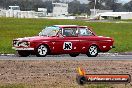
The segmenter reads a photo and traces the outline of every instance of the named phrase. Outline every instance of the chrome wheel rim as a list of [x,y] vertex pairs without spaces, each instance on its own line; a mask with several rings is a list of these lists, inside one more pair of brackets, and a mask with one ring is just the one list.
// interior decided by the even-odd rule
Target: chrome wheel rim
[[42,55],[43,56],[47,54],[47,47],[43,45],[41,45],[40,47],[39,45],[38,51],[39,55]]
[[97,47],[95,46],[91,46],[89,49],[89,51],[90,55],[94,55],[92,56],[96,55],[98,51],[97,52]]

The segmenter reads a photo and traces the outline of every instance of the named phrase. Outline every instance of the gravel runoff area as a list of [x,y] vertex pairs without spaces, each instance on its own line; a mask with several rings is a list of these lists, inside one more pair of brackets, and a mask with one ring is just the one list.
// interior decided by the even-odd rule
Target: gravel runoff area
[[[85,88],[83,87],[88,88],[90,87],[87,87],[88,84],[81,86],[76,83],[77,67],[81,67],[85,69],[87,73],[92,74],[128,74],[132,75],[132,61],[116,61],[108,60],[103,61],[97,60],[59,60],[50,60],[38,61],[40,60],[34,61],[20,61],[14,60],[5,61],[1,60],[0,63],[0,84],[4,85],[9,84],[19,84],[19,83],[28,85],[29,86],[32,88]],[[132,88],[131,84],[123,85],[125,84],[111,84],[109,85],[113,87],[109,87],[112,88]]]

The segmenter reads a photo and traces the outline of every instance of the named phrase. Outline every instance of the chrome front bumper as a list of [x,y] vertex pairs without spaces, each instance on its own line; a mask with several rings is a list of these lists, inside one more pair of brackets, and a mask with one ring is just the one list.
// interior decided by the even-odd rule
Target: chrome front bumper
[[12,49],[17,50],[34,50],[34,48],[20,48],[12,47]]

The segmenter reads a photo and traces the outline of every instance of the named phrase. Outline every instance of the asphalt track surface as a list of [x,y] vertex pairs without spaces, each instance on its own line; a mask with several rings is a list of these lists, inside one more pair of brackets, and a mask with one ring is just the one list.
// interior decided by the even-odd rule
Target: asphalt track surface
[[108,56],[102,56],[92,57],[88,57],[85,55],[80,55],[76,57],[71,57],[68,55],[48,55],[50,56],[42,57],[31,56],[29,57],[25,57],[11,56],[0,56],[0,60],[132,60],[132,55],[122,55]]

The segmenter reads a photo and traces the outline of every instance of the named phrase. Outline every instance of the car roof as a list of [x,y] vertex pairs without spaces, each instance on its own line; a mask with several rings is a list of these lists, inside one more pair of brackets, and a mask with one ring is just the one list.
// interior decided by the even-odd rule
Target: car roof
[[88,26],[84,26],[74,25],[53,25],[55,26],[63,28],[64,27],[86,27]]
[[55,25],[53,26],[64,27],[77,27],[79,25]]

